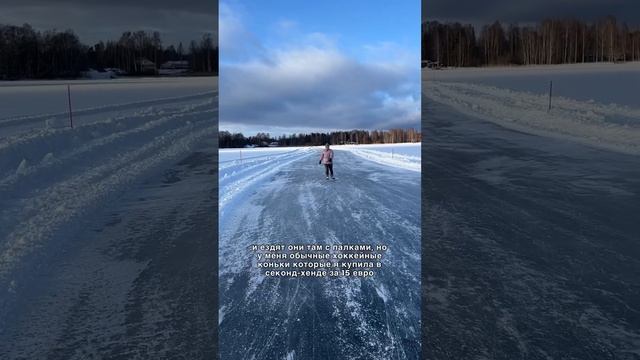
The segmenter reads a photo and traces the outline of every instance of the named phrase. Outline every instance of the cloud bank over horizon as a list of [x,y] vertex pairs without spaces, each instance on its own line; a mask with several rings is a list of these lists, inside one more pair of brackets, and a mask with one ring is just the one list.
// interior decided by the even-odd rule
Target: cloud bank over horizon
[[274,134],[355,129],[420,128],[420,52],[394,42],[381,40],[377,43],[363,43],[358,46],[343,46],[344,41],[348,34],[313,31],[305,31],[296,18],[275,20],[268,23],[269,35],[258,34],[248,27],[242,8],[221,2],[220,10],[220,129],[248,134],[267,132]]

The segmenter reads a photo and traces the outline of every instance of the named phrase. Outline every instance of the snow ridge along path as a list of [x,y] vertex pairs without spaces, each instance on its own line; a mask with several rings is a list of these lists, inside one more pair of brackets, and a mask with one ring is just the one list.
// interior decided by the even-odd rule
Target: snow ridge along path
[[[323,167],[318,165],[319,149],[303,149],[281,155],[262,171],[257,171],[262,178],[240,195],[241,201],[227,202],[220,222],[219,265],[219,304],[220,357],[232,359],[281,359],[292,356],[305,359],[420,359],[420,173],[400,168],[378,164],[336,147],[334,168],[337,181],[325,180]],[[249,245],[274,244],[386,244],[390,248],[383,263],[383,268],[377,270],[373,278],[266,278],[255,265]],[[220,169],[221,197],[225,180],[225,169]]]
[[[4,175],[0,180],[0,193],[17,207],[6,207],[2,209],[2,233],[4,241],[0,245],[0,284],[5,282],[12,267],[36,247],[56,228],[73,217],[82,213],[86,207],[103,199],[120,185],[128,183],[147,170],[189,151],[190,145],[202,139],[215,136],[215,128],[211,120],[215,115],[215,97],[192,105],[182,105],[165,115],[165,110],[153,114],[79,126],[74,128],[32,132],[0,143],[0,164],[4,165]],[[14,164],[22,156],[22,166]]]
[[243,160],[233,160],[221,162],[219,166],[219,214],[221,222],[228,208],[233,206],[232,201],[240,201],[243,195],[269,176],[279,171],[286,166],[308,155],[311,150],[308,147],[303,149],[297,149],[277,154],[254,157]]
[[587,145],[630,154],[640,154],[640,109],[612,104],[606,105],[591,101],[582,101],[555,96],[552,100],[552,110],[548,111],[548,96],[471,83],[428,80],[425,84],[424,94],[429,99],[452,107],[462,113],[480,118],[514,130],[540,135],[568,139]]
[[369,149],[360,149],[357,147],[348,147],[344,149],[353,154],[365,159],[381,164],[391,166],[402,168],[408,170],[419,172],[421,171],[421,157],[382,151]]
[[[145,80],[144,101],[122,102],[128,95],[114,98],[115,90],[111,82],[105,83],[117,104],[77,110],[76,127],[52,126],[42,121],[9,121],[0,123],[0,196],[2,203],[0,210],[0,358],[84,359],[90,357],[125,358],[206,358],[215,355],[215,308],[215,244],[215,221],[211,218],[216,205],[215,148],[217,132],[217,87],[215,78],[184,78],[156,83],[158,99],[150,99],[155,93],[153,80]],[[99,94],[102,84],[95,84],[90,95]],[[43,119],[49,116],[31,115],[29,119]],[[119,84],[126,95],[129,84]],[[176,96],[165,96],[174,89]]]

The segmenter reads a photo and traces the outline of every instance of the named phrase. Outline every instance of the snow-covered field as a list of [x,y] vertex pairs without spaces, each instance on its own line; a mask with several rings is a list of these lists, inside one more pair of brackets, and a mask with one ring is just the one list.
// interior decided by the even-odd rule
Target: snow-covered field
[[421,171],[421,143],[400,143],[398,144],[386,144],[364,145],[339,145],[334,147],[337,149],[343,149],[361,157],[380,164],[397,167],[417,172]]
[[[183,190],[159,194],[162,187],[188,182],[181,173],[188,173],[177,162],[190,156],[195,159],[202,149],[215,144],[217,113],[217,78],[73,81],[74,128],[69,127],[66,111],[66,82],[11,82],[0,84],[0,200],[0,326],[0,343],[12,345],[8,348],[0,345],[0,358],[22,355],[28,358],[44,358],[56,336],[62,336],[65,327],[47,322],[55,318],[40,314],[35,321],[28,317],[42,310],[25,301],[31,293],[54,298],[48,306],[81,328],[93,326],[76,317],[72,301],[60,302],[54,299],[73,298],[73,293],[83,287],[101,288],[102,293],[90,291],[88,297],[110,297],[131,284],[126,282],[110,291],[108,283],[126,278],[132,281],[151,262],[143,260],[133,267],[139,272],[127,272],[123,259],[118,280],[98,271],[119,262],[98,252],[89,254],[87,249],[95,245],[112,244],[115,252],[122,252],[127,257],[143,253],[126,253],[126,241],[137,237],[140,244],[150,240],[170,242],[188,227],[183,222],[177,225],[166,222],[161,229],[153,220],[165,216],[165,209],[180,208],[194,209],[207,205],[200,203],[215,181],[204,182],[192,173],[200,189],[192,189],[198,196],[195,200]],[[114,317],[124,304],[115,300],[110,306],[100,306],[95,316]],[[117,214],[125,220],[109,225],[100,223],[105,216]],[[21,334],[34,332],[40,334],[33,346]],[[125,235],[130,221],[139,222],[135,229],[136,236]],[[101,237],[106,228],[119,228],[122,233]],[[210,234],[212,224],[208,223],[198,225]],[[174,173],[163,173],[165,168],[181,168]],[[49,330],[49,335],[38,333],[37,327]],[[124,349],[116,342],[112,346],[115,352]],[[145,205],[136,211],[131,202]],[[206,174],[213,170],[214,164],[209,164]]]
[[598,102],[604,104],[614,104],[638,107],[638,98],[636,94],[640,87],[640,61],[620,64],[607,63],[572,64],[568,65],[522,66],[479,68],[463,68],[448,70],[425,70],[425,80],[472,82],[478,84],[519,91],[529,92],[541,95],[548,95],[550,81],[553,81],[553,95],[589,102]]
[[72,106],[77,109],[100,108],[121,104],[154,100],[165,98],[173,98],[179,95],[185,96],[201,93],[211,92],[212,77],[201,77],[183,78],[141,78],[102,80],[69,80],[39,81],[34,80],[24,81],[0,81],[0,98],[2,102],[0,117],[3,120],[8,118],[60,113],[68,110],[67,84],[71,86]]
[[229,165],[233,161],[242,161],[250,159],[279,155],[299,149],[294,147],[262,147],[260,148],[230,148],[220,149],[218,150],[220,166],[223,167]]
[[[505,127],[534,134],[568,139],[592,146],[633,154],[640,154],[640,100],[637,96],[640,91],[640,63],[623,64],[599,64],[501,68],[441,70],[425,71],[424,82],[424,95],[430,99],[454,107],[459,111],[491,121]],[[553,91],[552,106],[549,112],[549,81],[553,81]]]

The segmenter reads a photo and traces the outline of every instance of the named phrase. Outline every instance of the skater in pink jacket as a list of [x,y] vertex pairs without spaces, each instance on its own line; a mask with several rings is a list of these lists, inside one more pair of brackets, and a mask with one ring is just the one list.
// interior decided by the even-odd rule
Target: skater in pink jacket
[[325,174],[327,179],[329,179],[329,174],[333,180],[334,179],[333,168],[333,159],[334,155],[333,150],[330,149],[330,145],[327,143],[324,150],[322,151],[320,159],[319,164],[324,164],[325,168]]

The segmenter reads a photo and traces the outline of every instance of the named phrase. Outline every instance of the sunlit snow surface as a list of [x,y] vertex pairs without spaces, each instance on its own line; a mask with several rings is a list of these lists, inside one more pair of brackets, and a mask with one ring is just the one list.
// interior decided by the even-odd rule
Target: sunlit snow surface
[[[323,167],[318,164],[321,148],[243,149],[243,160],[239,160],[239,149],[220,150],[220,226],[219,341],[221,358],[236,359],[420,359],[420,173],[394,164],[385,164],[356,154],[351,147],[334,146],[336,181],[325,180]],[[263,243],[328,244],[387,244],[390,248],[381,270],[371,279],[265,278],[256,267],[248,246]],[[408,145],[396,145],[398,154],[419,155],[420,144]],[[375,156],[384,158],[390,149],[384,146],[362,146],[360,150],[374,151]]]
[[[453,70],[426,72],[423,93],[423,126],[425,170],[423,177],[424,234],[422,268],[425,281],[423,288],[425,302],[423,330],[426,341],[423,345],[428,359],[640,359],[640,221],[640,158],[637,154],[640,100],[631,103],[623,92],[633,90],[639,83],[621,81],[618,88],[608,75],[637,65],[616,66],[596,66],[567,84],[571,74],[582,71],[571,67]],[[547,100],[543,92],[533,90],[555,72],[562,99],[556,97],[551,114],[546,114]],[[619,94],[622,105],[608,105],[610,99],[597,97],[597,92]],[[581,89],[582,81],[599,78],[602,89]],[[571,99],[562,87],[571,87],[593,99],[577,96]]]
[[215,353],[215,271],[215,222],[212,216],[215,210],[215,147],[217,112],[217,79],[204,78],[142,79],[110,81],[71,82],[74,129],[69,125],[66,82],[0,82],[0,200],[0,359],[174,358],[212,358]]

